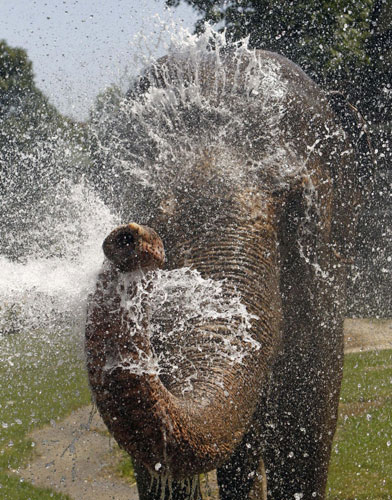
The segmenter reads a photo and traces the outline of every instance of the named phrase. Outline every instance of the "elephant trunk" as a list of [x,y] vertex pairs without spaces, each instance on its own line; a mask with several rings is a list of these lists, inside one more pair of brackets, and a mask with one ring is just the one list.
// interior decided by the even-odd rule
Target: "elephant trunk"
[[[220,252],[216,247],[217,243],[192,246],[194,252],[186,263],[193,265],[203,274],[215,279],[225,277],[225,287],[222,293],[230,296],[240,292],[245,306],[252,315],[251,336],[258,344],[257,348],[245,346],[246,354],[240,363],[221,361],[211,367],[207,362],[195,381],[193,391],[183,391],[181,387],[163,383],[159,375],[149,364],[152,354],[148,330],[148,304],[141,305],[147,309],[144,324],[137,324],[124,305],[124,296],[131,301],[142,272],[162,266],[164,256],[163,245],[156,233],[148,228],[134,224],[124,226],[112,232],[104,242],[104,252],[108,258],[100,275],[95,293],[90,300],[86,330],[86,344],[87,364],[91,388],[98,408],[107,426],[119,444],[123,448],[152,472],[165,473],[178,480],[216,468],[228,459],[251,423],[258,395],[262,389],[267,366],[271,361],[279,329],[279,277],[276,270],[277,250],[275,225],[265,217],[245,226],[233,228],[227,248],[223,241]],[[193,336],[197,339],[202,329],[204,338],[220,338],[235,326],[221,318],[196,327]],[[194,356],[204,356],[203,347],[197,346]],[[212,258],[216,264],[211,267],[208,263]],[[238,245],[233,244],[233,238],[239,241]]]

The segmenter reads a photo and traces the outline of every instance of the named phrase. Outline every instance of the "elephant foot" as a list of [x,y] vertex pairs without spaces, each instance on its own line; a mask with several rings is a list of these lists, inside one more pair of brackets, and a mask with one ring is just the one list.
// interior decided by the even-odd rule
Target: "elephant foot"
[[130,272],[138,269],[151,270],[159,268],[163,266],[165,255],[163,244],[161,239],[155,231],[148,227],[134,223],[130,223],[119,227],[112,231],[103,242],[103,250],[106,257],[115,265],[117,269],[123,272]]

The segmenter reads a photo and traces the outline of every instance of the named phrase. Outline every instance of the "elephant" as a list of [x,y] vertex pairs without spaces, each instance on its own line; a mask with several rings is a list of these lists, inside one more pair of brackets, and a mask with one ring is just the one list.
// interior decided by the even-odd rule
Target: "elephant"
[[[112,231],[103,242],[105,259],[88,304],[85,339],[86,360],[91,392],[102,418],[119,445],[133,457],[140,499],[201,499],[198,476],[216,468],[220,499],[324,499],[343,368],[343,327],[346,284],[359,204],[359,165],[349,139],[323,92],[299,67],[282,56],[264,50],[222,51],[212,47],[200,59],[197,69],[176,53],[159,61],[130,98],[137,102],[139,117],[153,97],[171,91],[171,107],[154,105],[154,114],[188,113],[173,135],[174,119],[166,123],[165,138],[191,134],[195,145],[187,148],[187,160],[171,164],[171,171],[162,175],[155,192],[148,191],[143,223],[127,222]],[[203,283],[219,283],[219,299],[228,303],[225,314],[193,317],[172,337],[165,335],[181,321],[185,300],[192,300],[192,293],[180,293],[171,299],[169,287],[164,298],[177,313],[162,313],[157,330],[151,331],[151,309],[156,280],[182,270],[189,281],[197,275]],[[175,361],[168,370],[153,369],[153,359],[164,364],[167,357]],[[242,119],[225,121],[225,114],[235,108]],[[240,357],[236,360],[227,355],[227,340]],[[198,113],[197,102],[208,103],[208,114]],[[137,184],[130,185],[137,197]],[[221,126],[225,131],[216,142]]]

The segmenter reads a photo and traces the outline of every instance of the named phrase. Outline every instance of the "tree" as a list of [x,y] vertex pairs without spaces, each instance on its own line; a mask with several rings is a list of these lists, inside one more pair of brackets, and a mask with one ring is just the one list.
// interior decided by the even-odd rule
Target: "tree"
[[[34,243],[31,229],[47,208],[41,203],[46,191],[65,177],[69,176],[74,167],[76,155],[82,149],[77,140],[83,133],[76,124],[61,115],[54,106],[50,104],[47,98],[35,85],[32,64],[23,49],[10,47],[5,41],[0,41],[0,238],[1,252],[13,257],[25,254]],[[29,238],[19,239],[14,236],[24,233],[29,234]],[[41,212],[37,209],[41,206]]]
[[[229,38],[236,40],[248,36],[251,47],[263,48],[283,54],[298,64],[313,78],[325,87],[350,92],[350,97],[358,101],[369,91],[364,75],[368,76],[376,66],[382,73],[386,70],[374,60],[374,49],[382,50],[378,33],[390,5],[390,0],[293,0],[286,2],[278,0],[238,0],[234,2],[223,0],[182,0],[195,8],[202,15],[196,26],[196,30],[202,30],[205,21],[223,25]],[[181,0],[167,0],[168,6],[178,6]],[[353,92],[353,80],[359,88]]]
[[3,114],[8,107],[19,100],[20,97],[34,88],[32,67],[32,63],[28,60],[26,52],[22,49],[9,47],[4,40],[0,41],[0,113]]

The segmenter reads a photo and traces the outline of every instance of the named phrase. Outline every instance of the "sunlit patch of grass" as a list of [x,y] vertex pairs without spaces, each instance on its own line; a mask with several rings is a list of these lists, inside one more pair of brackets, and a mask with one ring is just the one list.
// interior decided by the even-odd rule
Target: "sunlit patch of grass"
[[2,360],[0,364],[0,378],[2,382],[2,388],[0,396],[0,475],[0,497],[8,500],[29,498],[34,499],[49,498],[64,499],[69,497],[49,492],[45,493],[14,477],[8,477],[6,473],[11,472],[26,463],[34,452],[34,445],[27,435],[34,429],[45,426],[63,418],[72,411],[90,402],[90,396],[83,361],[80,355],[80,345],[68,335],[53,335],[50,342],[46,342],[40,332],[33,333],[21,333],[0,338]]
[[340,402],[338,427],[334,442],[328,482],[328,500],[339,500],[392,499],[392,350],[360,353],[346,355],[344,377]]
[[[129,454],[125,451],[121,449],[115,441],[112,441],[110,455],[108,459],[109,466],[105,467],[105,471],[115,475],[131,485],[135,485],[136,481],[132,460]],[[97,433],[110,439],[111,435],[107,429],[104,430],[100,428],[90,430],[97,432]]]

